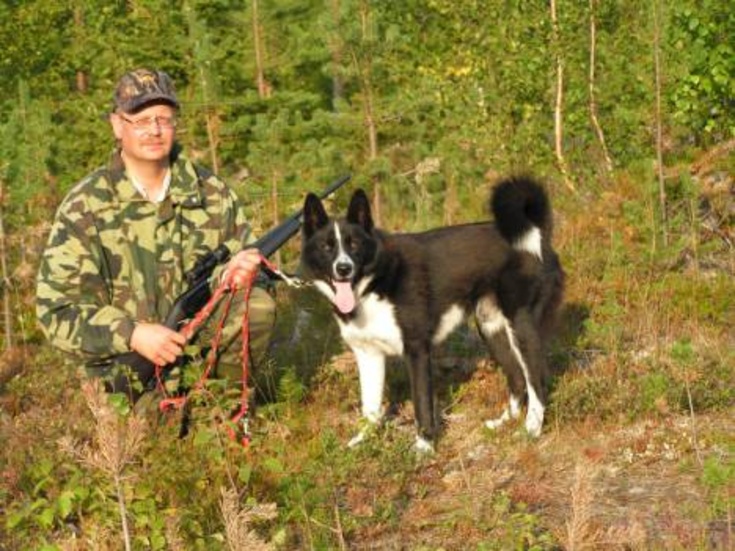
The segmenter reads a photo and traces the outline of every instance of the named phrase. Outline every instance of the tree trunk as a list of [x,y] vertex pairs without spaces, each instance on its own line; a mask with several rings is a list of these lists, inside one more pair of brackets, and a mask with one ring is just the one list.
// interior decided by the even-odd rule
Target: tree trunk
[[451,225],[456,224],[455,215],[459,209],[459,203],[457,185],[455,172],[451,171],[448,175],[443,208],[443,221],[445,225]]
[[[271,199],[273,218],[272,227],[276,227],[280,223],[279,214],[279,182],[281,178],[279,170],[274,170],[271,175],[272,180],[271,183]],[[281,266],[281,255],[280,250],[275,252],[273,260],[277,266]]]
[[219,174],[219,160],[218,156],[219,134],[219,118],[214,108],[208,108],[207,110],[206,121],[208,140],[210,147],[210,153],[212,169],[215,174]]
[[552,42],[555,53],[556,77],[556,96],[554,110],[555,146],[555,150],[558,168],[563,178],[565,184],[571,191],[575,191],[575,186],[570,176],[563,150],[563,94],[564,88],[563,65],[560,37],[556,7],[556,0],[550,0],[550,10],[552,26]]
[[662,237],[664,246],[668,245],[668,229],[667,202],[664,175],[663,152],[663,130],[661,100],[662,90],[661,64],[660,55],[661,9],[661,4],[660,0],[656,0],[653,7],[654,11],[654,61],[655,83],[655,109],[656,143],[657,172],[659,191],[659,204],[661,212],[662,226]]
[[132,551],[132,542],[130,529],[128,519],[128,513],[125,500],[124,488],[122,481],[122,477],[120,473],[115,473],[113,477],[118,506],[118,512],[120,517],[123,536],[124,547],[126,551]]
[[256,68],[256,85],[260,99],[268,99],[271,95],[271,87],[265,77],[265,71],[263,61],[261,30],[259,11],[259,4],[258,0],[252,0],[252,19],[254,51]]
[[591,122],[601,148],[604,160],[604,165],[608,176],[612,175],[613,169],[613,164],[607,148],[603,131],[599,123],[597,112],[597,106],[595,93],[596,79],[595,75],[596,53],[596,24],[595,20],[596,0],[589,0],[590,41],[589,72],[588,82],[589,88],[589,109]]
[[332,106],[334,111],[337,111],[337,107],[344,94],[344,82],[337,69],[341,66],[343,59],[343,50],[341,41],[338,30],[341,19],[340,12],[340,0],[332,0],[330,4],[335,31],[332,34],[332,38],[329,42],[330,52],[333,66],[335,69],[332,73]]
[[215,173],[219,173],[219,160],[218,156],[219,136],[219,117],[216,105],[216,92],[212,91],[210,70],[207,68],[210,63],[207,32],[202,26],[193,7],[187,1],[184,5],[184,10],[188,18],[189,39],[193,53],[195,67],[198,73],[202,92],[202,99],[205,115],[205,122],[209,148],[211,168]]
[[3,306],[4,336],[4,349],[7,351],[13,348],[14,342],[12,319],[12,309],[10,288],[11,284],[8,271],[7,259],[6,236],[4,228],[4,189],[3,182],[0,181],[0,273],[2,284]]
[[[259,4],[259,0],[252,0],[252,24],[253,46],[255,61],[255,75],[258,97],[262,100],[271,98],[272,88],[265,76],[262,31],[260,19]],[[272,224],[274,228],[279,222],[279,183],[281,179],[279,169],[271,170],[271,204],[273,220]],[[276,251],[273,259],[277,266],[281,264],[281,255],[280,251]]]
[[[372,42],[369,35],[370,19],[369,2],[363,1],[360,5],[360,11],[362,35],[362,43],[368,45],[364,49],[363,63],[353,52],[353,60],[361,85],[363,96],[363,107],[364,123],[367,130],[368,146],[368,161],[374,161],[378,156],[378,134],[372,86]],[[377,179],[373,177],[373,214],[376,223],[379,227],[382,222],[380,183]]]
[[[75,5],[73,14],[75,34],[77,35],[75,43],[80,44],[84,31],[84,13],[81,5]],[[88,89],[88,80],[87,75],[82,69],[77,69],[75,75],[76,89],[78,93],[85,94]]]
[[199,72],[205,109],[205,119],[210,155],[211,168],[215,174],[219,174],[219,160],[218,156],[219,134],[219,118],[215,103],[210,92],[210,79],[203,60],[198,60]]

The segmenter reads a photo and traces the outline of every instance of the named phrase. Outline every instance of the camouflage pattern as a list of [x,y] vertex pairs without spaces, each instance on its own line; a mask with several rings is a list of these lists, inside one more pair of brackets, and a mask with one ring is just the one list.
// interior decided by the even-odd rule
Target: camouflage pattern
[[[189,161],[175,147],[171,161],[171,185],[167,196],[159,205],[148,201],[140,195],[126,175],[119,152],[114,152],[108,166],[96,171],[73,188],[60,205],[40,265],[37,284],[37,318],[42,329],[53,345],[89,363],[102,364],[111,356],[129,351],[129,341],[136,321],[159,322],[164,320],[174,301],[186,288],[185,273],[191,269],[199,258],[224,242],[233,253],[254,240],[235,195],[220,179]],[[255,346],[265,347],[274,321],[275,303],[267,290],[256,287],[252,292],[250,303],[251,340]],[[245,305],[233,306],[221,344],[223,371],[236,370],[239,374],[241,310]],[[222,269],[221,265],[215,271],[214,282]]]
[[175,92],[174,84],[168,75],[164,72],[145,69],[138,69],[123,75],[118,83],[114,95],[114,109],[127,113],[133,113],[145,106],[155,102],[164,102],[178,108],[179,104]]

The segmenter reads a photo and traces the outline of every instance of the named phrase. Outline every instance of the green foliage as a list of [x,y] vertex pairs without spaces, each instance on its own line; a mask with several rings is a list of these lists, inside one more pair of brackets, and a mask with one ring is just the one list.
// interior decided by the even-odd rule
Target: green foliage
[[[223,174],[237,173],[246,159],[258,185],[276,166],[285,179],[310,174],[315,153],[338,146],[338,155],[317,158],[324,173],[334,173],[343,160],[355,167],[366,161],[363,110],[371,94],[383,153],[403,149],[400,159],[391,156],[390,173],[411,171],[426,156],[439,155],[444,166],[468,170],[459,177],[475,178],[489,167],[551,166],[550,148],[553,52],[547,6],[522,3],[453,2],[416,0],[409,3],[372,5],[361,1],[340,2],[338,12],[317,2],[285,0],[260,6],[258,11],[263,67],[273,94],[263,99],[256,96],[252,9],[236,2],[183,1],[175,3],[118,4],[94,2],[79,6],[37,1],[5,5],[0,34],[3,54],[0,64],[11,77],[0,82],[5,98],[16,98],[19,82],[27,82],[30,100],[53,106],[55,131],[42,134],[56,143],[48,171],[64,190],[100,162],[111,143],[99,118],[110,106],[111,87],[118,75],[136,65],[155,65],[173,74],[183,100],[185,125],[180,138],[198,152],[217,148]],[[638,23],[652,20],[650,7],[632,1],[597,5],[597,60],[599,116],[614,157],[624,166],[649,151],[652,143],[649,130],[652,78],[650,63],[652,29]],[[663,30],[669,46],[663,69],[683,78],[667,91],[682,135],[691,130],[714,138],[733,126],[729,103],[734,57],[725,37],[732,35],[733,15],[714,1],[702,7],[685,1],[667,10]],[[585,5],[560,6],[560,52],[564,58],[567,86],[565,120],[570,140],[567,149],[582,172],[596,144],[587,116],[588,12]],[[331,123],[283,136],[279,147],[266,132],[251,133],[258,116],[269,127],[284,112],[302,114],[294,124],[307,126],[331,113]],[[213,115],[219,123],[219,140],[213,145],[204,126],[204,117]],[[15,102],[7,100],[2,109],[6,114]],[[33,40],[42,33],[45,41],[40,45]]]
[[690,5],[686,3],[674,5],[672,9],[670,43],[672,55],[677,55],[679,75],[671,98],[676,119],[695,132],[699,139],[706,143],[735,137],[734,110],[732,99],[735,89],[735,50],[730,39],[735,31],[735,16],[731,9],[716,1],[705,1]]
[[54,479],[55,473],[60,466],[53,463],[51,459],[42,459],[24,472],[23,485],[28,485],[31,490],[26,493],[27,499],[16,503],[7,511],[6,523],[6,529],[19,533],[32,533],[38,530],[48,532],[64,524],[67,520],[72,519],[74,514],[89,503],[90,495],[90,480],[85,478],[81,471],[72,468],[70,473],[65,474],[68,478],[63,485],[59,485]]
[[297,405],[303,400],[306,394],[306,388],[300,380],[295,369],[290,369],[285,372],[280,381],[279,386],[279,394],[278,392],[279,401],[283,402],[287,405]]
[[703,468],[702,477],[703,482],[710,490],[715,515],[725,517],[732,511],[735,506],[735,496],[732,495],[732,489],[735,485],[735,446],[730,444],[721,456],[707,457]]
[[555,386],[551,409],[552,415],[563,422],[592,416],[597,419],[614,420],[623,415],[630,420],[645,416],[669,415],[672,411],[684,414],[693,407],[695,411],[729,408],[735,404],[735,374],[732,368],[734,360],[731,353],[723,358],[718,350],[704,350],[694,346],[691,341],[684,339],[673,342],[666,357],[647,361],[641,365],[638,360],[623,353],[613,359],[615,366],[599,365],[595,374],[590,371],[566,373]]
[[539,521],[539,518],[522,503],[514,503],[505,492],[500,492],[493,498],[493,514],[497,516],[488,523],[494,528],[492,540],[480,543],[477,551],[517,549],[539,551],[557,549],[558,545],[552,536]]
[[[300,548],[305,542],[317,548],[329,548],[335,544],[334,533],[331,528],[338,520],[347,537],[370,519],[362,519],[357,515],[351,515],[343,503],[349,489],[365,489],[386,484],[386,492],[382,495],[374,495],[375,502],[371,504],[376,518],[381,522],[389,524],[396,522],[397,507],[403,498],[397,491],[406,483],[414,461],[408,447],[411,443],[405,439],[391,445],[376,440],[353,452],[345,452],[344,442],[331,431],[327,430],[301,448],[298,468],[288,467],[278,461],[270,460],[263,465],[277,481],[279,501],[287,512],[282,519],[293,527],[290,545]],[[336,510],[340,516],[335,518]]]
[[0,146],[4,153],[2,164],[0,164],[0,179],[9,192],[6,204],[11,215],[8,220],[11,229],[35,223],[43,219],[43,214],[36,207],[51,180],[50,174],[53,152],[51,113],[47,102],[33,100],[29,92],[27,81],[18,80],[18,88],[14,92],[14,107],[4,122],[0,121]]

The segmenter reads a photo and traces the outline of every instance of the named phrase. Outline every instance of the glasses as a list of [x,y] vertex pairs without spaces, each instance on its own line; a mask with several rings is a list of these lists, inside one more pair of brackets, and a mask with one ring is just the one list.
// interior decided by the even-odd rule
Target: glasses
[[172,116],[151,116],[138,119],[130,119],[119,113],[120,118],[131,125],[134,131],[138,134],[144,134],[150,131],[155,125],[162,129],[168,129],[175,128],[177,124],[176,118]]

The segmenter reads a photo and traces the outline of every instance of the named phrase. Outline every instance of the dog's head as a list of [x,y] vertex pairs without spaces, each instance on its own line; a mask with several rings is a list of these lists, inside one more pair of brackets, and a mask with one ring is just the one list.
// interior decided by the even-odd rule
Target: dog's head
[[363,190],[359,189],[353,194],[346,218],[330,219],[320,199],[311,193],[306,197],[303,210],[301,263],[304,275],[316,284],[318,289],[329,298],[341,313],[348,314],[356,308],[358,300],[355,289],[368,273],[375,261],[379,247],[379,239],[373,223],[368,198]]

